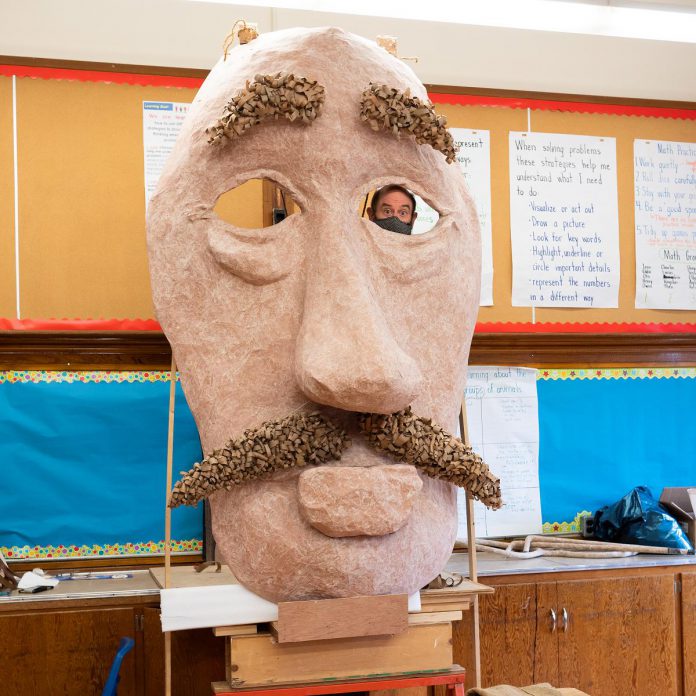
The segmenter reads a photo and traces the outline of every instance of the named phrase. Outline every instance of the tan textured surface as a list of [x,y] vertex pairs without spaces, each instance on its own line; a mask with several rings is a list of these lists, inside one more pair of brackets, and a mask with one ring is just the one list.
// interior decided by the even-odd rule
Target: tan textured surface
[[14,226],[14,185],[12,115],[12,80],[8,77],[0,76],[0,123],[5,124],[0,130],[0,317],[16,317]]
[[[127,85],[22,78],[17,80],[21,299],[23,316],[37,318],[97,318],[150,317],[153,313],[149,283],[143,221],[145,213],[142,114],[142,99],[153,98],[171,101],[191,101],[193,90],[152,89],[148,94]],[[51,105],[51,118],[46,118],[46,105]]]
[[405,524],[411,512],[414,499],[422,489],[422,482],[413,466],[393,465],[366,467],[313,467],[301,473],[298,482],[298,497],[301,513],[312,526],[328,536],[343,537],[364,535],[379,536],[397,531]]
[[[294,410],[321,410],[347,430],[354,443],[341,460],[341,466],[370,466],[392,462],[366,445],[358,435],[356,411],[393,412],[412,404],[415,415],[429,417],[451,431],[455,430],[479,290],[479,244],[477,220],[461,172],[440,153],[409,139],[371,131],[359,118],[359,96],[371,81],[388,84],[423,98],[426,92],[409,67],[368,41],[335,29],[295,29],[266,35],[236,50],[214,68],[198,95],[150,207],[148,242],[157,316],[172,344],[206,453],[266,420],[282,418]],[[213,527],[220,554],[241,582],[258,594],[274,601],[387,593],[412,593],[435,577],[448,559],[456,532],[456,498],[453,486],[420,475],[423,485],[407,523],[395,533],[377,537],[330,538],[310,526],[301,515],[297,494],[298,471],[290,471],[212,495]],[[205,128],[219,116],[225,103],[254,76],[284,70],[316,80],[327,89],[322,115],[309,125],[275,122],[259,124],[238,141],[219,147],[208,146]],[[290,193],[303,212],[262,231],[243,230],[217,220],[211,209],[218,194],[247,180],[262,177],[274,179]],[[412,237],[387,232],[355,214],[363,194],[387,183],[404,183],[443,213],[434,232]]]

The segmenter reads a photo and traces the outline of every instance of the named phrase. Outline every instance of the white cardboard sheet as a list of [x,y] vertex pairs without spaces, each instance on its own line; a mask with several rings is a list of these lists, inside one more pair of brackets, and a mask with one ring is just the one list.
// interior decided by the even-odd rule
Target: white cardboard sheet
[[[278,605],[262,598],[239,584],[162,589],[160,593],[161,599],[161,614],[162,628],[164,632],[188,629],[270,622],[278,619]],[[408,598],[408,612],[421,611],[420,594],[416,592]]]

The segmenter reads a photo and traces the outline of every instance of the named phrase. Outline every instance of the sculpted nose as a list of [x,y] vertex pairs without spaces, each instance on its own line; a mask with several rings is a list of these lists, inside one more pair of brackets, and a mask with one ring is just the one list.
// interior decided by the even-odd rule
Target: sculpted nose
[[339,233],[332,240],[320,240],[319,252],[309,264],[303,318],[297,341],[295,368],[299,386],[311,401],[346,410],[383,413],[393,413],[408,406],[421,390],[423,378],[417,363],[397,344],[378,303],[359,241],[360,231],[355,230],[357,239],[350,240]]

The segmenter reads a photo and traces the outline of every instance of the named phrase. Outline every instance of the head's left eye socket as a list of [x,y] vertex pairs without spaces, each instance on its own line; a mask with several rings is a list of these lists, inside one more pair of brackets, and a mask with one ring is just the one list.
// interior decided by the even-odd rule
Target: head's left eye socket
[[240,185],[221,194],[217,200],[213,209],[218,218],[236,227],[246,229],[259,229],[268,227],[279,223],[291,215],[301,212],[300,208],[288,191],[274,181],[265,179],[250,179]]
[[378,226],[388,231],[409,235],[414,234],[422,234],[431,230],[437,224],[439,217],[438,212],[426,204],[421,198],[405,187],[397,184],[390,184],[383,187],[366,195],[362,210],[362,215]]

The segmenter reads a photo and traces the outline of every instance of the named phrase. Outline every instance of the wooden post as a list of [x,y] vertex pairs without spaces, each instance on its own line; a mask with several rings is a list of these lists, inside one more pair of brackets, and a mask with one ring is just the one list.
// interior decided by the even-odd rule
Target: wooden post
[[[477,582],[476,535],[474,513],[474,500],[467,490],[466,495],[467,540],[470,581]],[[473,625],[473,634],[475,665],[475,685],[478,689],[481,685],[480,631],[479,626],[479,598],[476,594],[473,599],[472,613]],[[465,445],[469,445],[468,427],[465,400],[462,399],[460,413],[460,428],[461,438]]]
[[[169,416],[168,425],[167,460],[165,507],[165,562],[164,589],[169,588],[171,581],[171,510],[169,504],[172,487],[173,452],[174,436],[174,419],[176,388],[176,362],[172,352],[172,358],[170,374]],[[164,637],[165,661],[165,696],[171,696],[172,675],[171,652],[171,632],[165,632]]]

